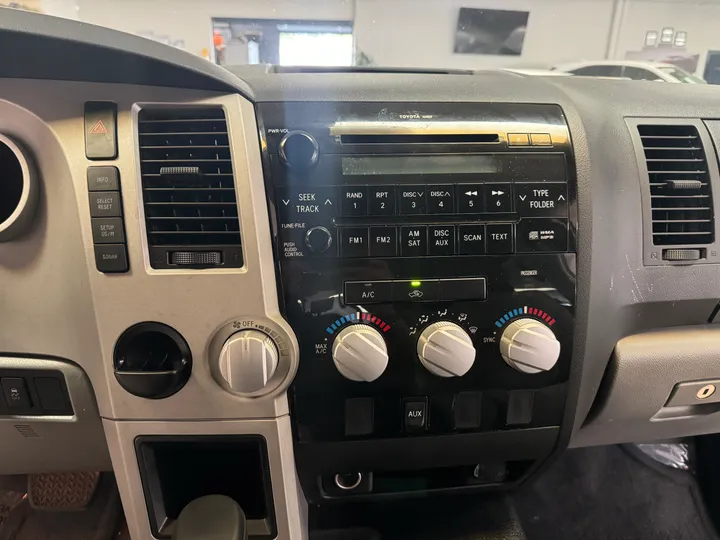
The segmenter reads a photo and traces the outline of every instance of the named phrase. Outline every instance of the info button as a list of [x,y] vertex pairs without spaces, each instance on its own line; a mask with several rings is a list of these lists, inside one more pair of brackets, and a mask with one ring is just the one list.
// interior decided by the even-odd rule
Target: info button
[[391,281],[351,281],[344,284],[344,303],[348,305],[353,305],[375,303],[388,303],[392,301],[392,289],[393,285]]

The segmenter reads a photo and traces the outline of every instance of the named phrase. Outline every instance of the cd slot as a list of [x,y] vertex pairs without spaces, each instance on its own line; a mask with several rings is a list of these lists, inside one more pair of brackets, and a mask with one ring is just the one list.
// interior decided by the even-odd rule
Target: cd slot
[[477,144],[500,143],[500,136],[497,134],[479,133],[473,134],[448,134],[437,133],[433,134],[344,134],[340,136],[340,140],[341,144]]

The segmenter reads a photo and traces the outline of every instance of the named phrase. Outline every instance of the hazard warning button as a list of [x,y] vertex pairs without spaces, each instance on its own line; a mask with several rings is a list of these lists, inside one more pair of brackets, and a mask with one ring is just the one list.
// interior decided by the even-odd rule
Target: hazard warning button
[[109,102],[87,102],[85,105],[85,115],[84,120],[85,138],[86,158],[93,160],[104,160],[115,159],[117,156],[117,131],[116,127],[117,111],[117,107],[115,103]]

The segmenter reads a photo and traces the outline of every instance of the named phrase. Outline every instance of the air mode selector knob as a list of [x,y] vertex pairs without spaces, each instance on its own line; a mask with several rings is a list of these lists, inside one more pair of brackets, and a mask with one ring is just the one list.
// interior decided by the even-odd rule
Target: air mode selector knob
[[381,333],[366,324],[354,324],[343,329],[336,337],[332,347],[332,354],[335,365],[342,375],[351,380],[361,382],[372,382],[381,376],[387,367],[388,361],[387,347]]
[[514,321],[505,328],[500,340],[500,352],[506,363],[515,369],[522,372],[532,374],[548,371],[557,363],[560,353],[560,344],[551,329],[538,321],[528,318],[521,318]]
[[244,330],[235,333],[228,338],[221,350],[219,361],[219,372],[231,389],[239,393],[250,394],[258,392],[264,388],[277,369],[279,356],[277,346],[269,336],[257,330]]
[[423,366],[436,376],[445,377],[463,376],[468,372],[474,363],[477,354],[470,337],[464,329],[455,323],[443,321],[430,324],[420,335],[417,345],[417,354]]
[[315,138],[310,134],[304,131],[291,131],[282,138],[279,145],[279,154],[282,161],[289,167],[298,169],[309,168],[316,164],[319,158],[319,145]]

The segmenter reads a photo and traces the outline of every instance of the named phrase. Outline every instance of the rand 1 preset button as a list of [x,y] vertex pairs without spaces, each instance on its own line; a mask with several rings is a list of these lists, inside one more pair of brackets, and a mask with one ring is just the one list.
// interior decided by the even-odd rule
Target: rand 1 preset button
[[368,206],[367,186],[343,186],[340,192],[342,215],[345,216],[362,216],[367,215]]

